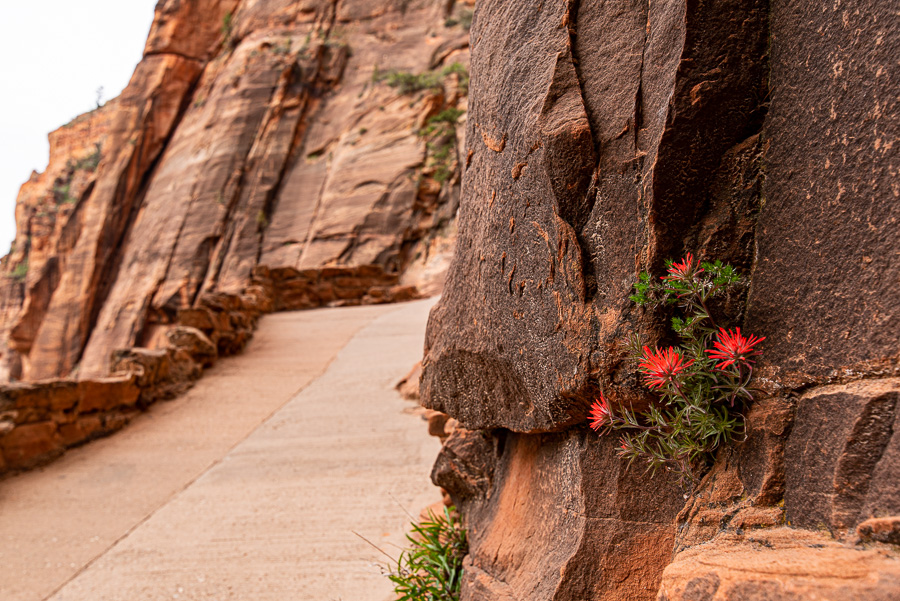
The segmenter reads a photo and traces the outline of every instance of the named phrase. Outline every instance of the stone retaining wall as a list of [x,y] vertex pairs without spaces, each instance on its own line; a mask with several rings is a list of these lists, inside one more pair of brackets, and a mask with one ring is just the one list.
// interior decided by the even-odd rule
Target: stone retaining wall
[[398,275],[386,273],[379,265],[362,267],[306,270],[256,268],[251,283],[241,295],[214,293],[202,296],[194,307],[179,310],[174,323],[156,323],[148,327],[147,346],[116,350],[110,356],[110,377],[79,380],[75,378],[11,384],[0,387],[0,476],[44,464],[61,455],[67,449],[119,430],[136,415],[157,401],[174,398],[189,388],[218,357],[239,353],[249,341],[262,314],[275,311],[393,302],[419,298],[414,286],[398,286]]
[[399,285],[399,274],[386,272],[380,265],[364,265],[356,267],[329,267],[318,269],[299,270],[291,268],[270,269],[263,265],[254,269],[252,280],[254,286],[250,289],[264,291],[271,299],[274,311],[305,309],[323,306],[344,306],[364,304],[378,304],[411,300],[419,297],[416,287]]

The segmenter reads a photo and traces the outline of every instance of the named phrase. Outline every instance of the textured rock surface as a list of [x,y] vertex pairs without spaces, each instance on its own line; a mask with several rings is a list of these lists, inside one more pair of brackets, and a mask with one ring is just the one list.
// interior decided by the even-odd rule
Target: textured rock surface
[[[463,598],[517,600],[704,599],[892,598],[900,575],[895,551],[854,548],[855,541],[888,541],[897,510],[897,377],[900,373],[898,273],[898,98],[900,26],[896,12],[875,0],[856,0],[825,6],[804,0],[779,2],[520,2],[502,0],[478,4],[472,28],[472,85],[457,248],[442,298],[429,322],[421,384],[422,404],[460,421],[461,428],[448,438],[432,477],[463,506],[472,538]],[[614,442],[584,431],[585,412],[600,388],[612,402],[641,403],[647,398],[634,374],[625,368],[620,342],[637,332],[650,344],[663,338],[667,314],[635,309],[627,298],[640,270],[662,271],[663,261],[687,253],[731,263],[749,276],[750,287],[722,308],[733,324],[766,338],[757,374],[763,390],[747,412],[747,440],[723,449],[701,483],[686,497],[675,483],[626,470],[614,457]],[[779,531],[782,526],[830,531],[837,541],[803,530]],[[772,555],[755,557],[772,531]],[[781,560],[802,570],[767,567]]]
[[[900,69],[895,61],[900,44],[897,13],[884,3],[860,0],[825,8],[812,2],[797,0],[772,5],[772,104],[767,120],[766,176],[757,232],[758,258],[753,274],[747,325],[760,334],[770,336],[762,374],[788,387],[835,380],[853,380],[870,373],[890,373],[900,360],[900,324],[896,284],[900,279],[896,230],[900,221],[900,147],[900,100],[893,92],[900,82]],[[800,15],[815,6],[815,19]]]
[[[54,133],[51,167],[27,185],[20,196],[17,248],[3,265],[8,274],[0,294],[0,338],[10,341],[4,363],[5,376],[30,380],[62,376],[95,377],[107,373],[110,353],[121,348],[156,345],[169,325],[179,322],[179,312],[197,309],[210,294],[240,296],[261,285],[275,309],[415,299],[417,284],[433,294],[449,249],[438,241],[449,239],[457,203],[456,144],[446,159],[450,177],[437,176],[433,147],[417,132],[446,107],[465,109],[464,72],[447,73],[420,91],[400,91],[383,77],[394,71],[441,74],[445,66],[468,63],[468,33],[453,17],[468,8],[434,0],[330,1],[168,0],[159,3],[143,58],[122,98]],[[102,144],[99,166],[67,170],[67,163],[93,154],[96,142]],[[64,200],[47,191],[55,185],[69,190]],[[42,215],[44,205],[60,208]],[[409,266],[412,277],[399,280]]]
[[[687,9],[678,2],[618,6],[558,1],[539,3],[492,2],[479,7],[472,31],[472,102],[468,119],[468,161],[460,210],[458,250],[443,299],[431,318],[423,383],[428,406],[456,415],[469,428],[503,427],[524,433],[557,429],[581,420],[595,393],[598,370],[604,383],[624,377],[615,372],[621,357],[614,344],[630,330],[651,328],[630,312],[627,297],[638,267],[659,267],[664,259],[689,247],[710,248],[719,257],[747,266],[752,236],[744,222],[756,200],[731,197],[731,189],[753,188],[761,105],[765,92],[766,13],[762,2],[724,2]],[[720,249],[718,242],[740,235],[742,243]],[[613,43],[605,33],[613,21],[616,32]]]
[[[638,469],[627,470],[614,456],[615,440],[599,438],[582,430],[566,434],[534,435],[506,434],[493,443],[470,431],[462,436],[479,441],[475,444],[457,444],[461,434],[459,429],[448,440],[437,462],[432,480],[451,491],[463,507],[468,520],[471,553],[466,560],[462,599],[582,599],[627,600],[652,597],[657,589],[661,571],[670,558],[674,534],[673,521],[684,500],[674,480],[662,476],[649,479]],[[485,465],[486,456],[495,462]]]
[[[111,134],[111,125],[119,111],[120,99],[109,102],[99,109],[74,120],[69,124],[50,134],[50,159],[47,169],[41,174],[36,173],[21,187],[16,207],[17,238],[9,255],[0,262],[7,277],[0,279],[0,352],[4,353],[0,366],[0,381],[7,381],[10,370],[15,376],[22,372],[21,355],[29,353],[77,239],[83,227],[82,204],[95,186],[99,164],[103,157],[103,149]],[[7,340],[14,351],[7,350]]]
[[865,549],[844,546],[821,534],[781,528],[747,535],[723,535],[712,542],[681,553],[665,571],[657,601],[798,601],[812,599],[827,601],[862,599],[869,601],[889,601],[897,598],[900,585],[897,550],[888,546],[875,546]]
[[141,390],[132,374],[99,380],[59,381],[31,385],[19,384],[0,388],[0,408],[9,426],[0,436],[0,475],[7,470],[25,469],[45,462],[58,456],[67,448],[120,429],[136,414],[140,402]]
[[861,382],[817,389],[801,397],[785,455],[786,490],[784,503],[791,524],[809,528],[826,527],[843,533],[869,518],[900,514],[900,488],[896,477],[900,470],[900,379]]

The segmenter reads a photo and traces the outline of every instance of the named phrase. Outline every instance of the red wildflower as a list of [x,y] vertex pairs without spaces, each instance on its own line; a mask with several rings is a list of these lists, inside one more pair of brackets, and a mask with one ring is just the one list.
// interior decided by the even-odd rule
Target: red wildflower
[[664,280],[671,280],[688,279],[696,274],[705,271],[701,268],[695,270],[693,263],[694,259],[692,253],[688,253],[681,263],[673,263],[669,266],[668,271],[669,275],[661,277]]
[[593,403],[589,417],[590,421],[589,426],[596,431],[599,431],[611,421],[611,412],[608,401],[605,398],[601,392],[600,398]]
[[642,360],[639,364],[639,368],[645,373],[645,383],[652,388],[658,388],[669,382],[674,380],[677,374],[692,364],[694,360],[683,363],[683,358],[672,346],[663,351],[658,349],[652,351],[644,345]]
[[720,370],[737,362],[752,364],[749,357],[762,354],[752,347],[763,341],[765,337],[759,338],[752,335],[748,338],[741,335],[739,327],[732,332],[721,328],[717,334],[718,341],[713,343],[715,348],[706,351],[712,359],[722,361],[715,366]]

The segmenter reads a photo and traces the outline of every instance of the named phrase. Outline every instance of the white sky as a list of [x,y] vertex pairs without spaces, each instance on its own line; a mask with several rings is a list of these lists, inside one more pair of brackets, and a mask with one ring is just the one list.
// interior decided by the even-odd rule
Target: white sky
[[0,37],[0,171],[0,256],[5,255],[15,234],[14,207],[19,188],[29,177],[32,170],[43,171],[48,161],[47,134],[79,115],[96,107],[97,89],[102,85],[104,101],[117,96],[125,86],[141,56],[153,16],[156,0],[29,0],[3,2],[3,33]]

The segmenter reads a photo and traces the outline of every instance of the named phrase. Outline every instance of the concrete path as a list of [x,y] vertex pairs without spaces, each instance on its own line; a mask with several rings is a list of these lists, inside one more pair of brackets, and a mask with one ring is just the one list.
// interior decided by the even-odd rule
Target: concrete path
[[158,600],[273,601],[386,601],[392,588],[375,564],[384,558],[352,533],[357,531],[395,556],[410,520],[402,508],[415,512],[441,498],[427,478],[439,445],[392,387],[421,356],[425,321],[433,300],[389,306],[333,309],[268,315],[244,354],[220,361],[185,397],[155,406],[120,433],[72,451],[49,467],[0,482],[0,598],[4,601],[154,601]]

